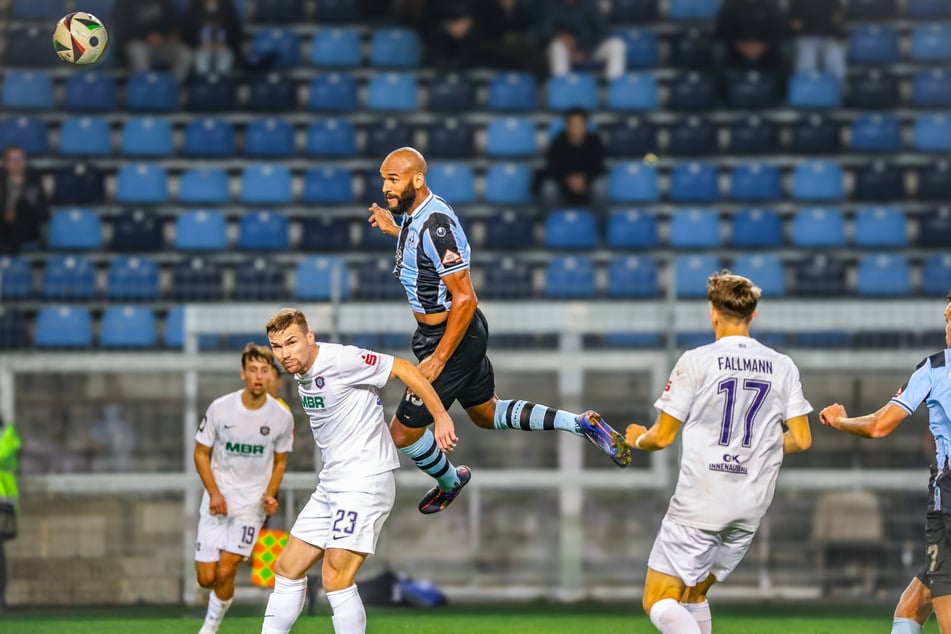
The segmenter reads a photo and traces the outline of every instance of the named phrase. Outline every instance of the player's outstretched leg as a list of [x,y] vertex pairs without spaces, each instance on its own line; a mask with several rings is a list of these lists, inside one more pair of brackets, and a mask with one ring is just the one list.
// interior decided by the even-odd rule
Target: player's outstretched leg
[[454,469],[458,483],[455,487],[444,489],[440,486],[434,487],[428,491],[419,504],[419,509],[422,514],[432,514],[443,510],[448,507],[459,494],[464,486],[471,480],[471,471],[468,466],[460,465]]
[[410,457],[418,468],[435,479],[437,485],[428,491],[419,504],[420,513],[430,514],[445,510],[458,495],[471,477],[471,470],[465,466],[454,466],[446,454],[439,450],[433,433],[428,427],[418,428],[408,427],[395,418],[391,423],[391,432],[394,442],[401,452]]

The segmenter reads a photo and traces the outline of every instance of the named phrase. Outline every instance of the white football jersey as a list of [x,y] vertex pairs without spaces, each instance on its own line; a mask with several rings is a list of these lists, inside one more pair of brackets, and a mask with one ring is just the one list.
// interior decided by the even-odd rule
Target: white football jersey
[[730,525],[755,531],[772,500],[779,470],[783,460],[783,422],[811,412],[813,407],[804,399],[798,369],[790,358],[771,349],[749,337],[729,336],[708,345],[686,351],[675,365],[663,394],[654,404],[656,408],[683,422],[683,446],[679,478],[667,514],[681,524],[709,530],[720,530]]
[[[228,515],[235,517],[263,517],[262,497],[265,493],[272,474],[274,453],[292,452],[294,428],[292,414],[269,395],[263,406],[256,410],[248,410],[240,400],[243,389],[220,397],[210,404],[194,438],[197,442],[211,448],[211,466],[214,479],[228,506]],[[206,489],[202,499],[201,514],[208,513],[209,497]]]
[[302,406],[308,416],[315,441],[321,455],[322,468],[318,478],[324,483],[373,475],[399,468],[398,454],[384,417],[383,405],[378,390],[387,383],[395,360],[392,356],[351,346],[320,342],[317,358],[308,372],[296,375]]

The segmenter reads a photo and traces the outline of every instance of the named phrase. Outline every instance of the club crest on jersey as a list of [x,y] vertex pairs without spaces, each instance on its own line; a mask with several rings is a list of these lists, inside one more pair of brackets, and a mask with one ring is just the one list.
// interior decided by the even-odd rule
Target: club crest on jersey
[[270,427],[266,426],[261,426],[259,431],[262,436],[266,436],[269,435],[270,431]]
[[460,254],[450,249],[447,249],[444,254],[441,261],[443,265],[447,265],[457,263],[463,260]]
[[442,237],[446,235],[446,228],[441,226],[436,228],[436,232],[437,236]]
[[321,389],[325,386],[325,381],[324,377],[320,376],[319,376],[314,379],[315,388],[316,387],[317,389]]

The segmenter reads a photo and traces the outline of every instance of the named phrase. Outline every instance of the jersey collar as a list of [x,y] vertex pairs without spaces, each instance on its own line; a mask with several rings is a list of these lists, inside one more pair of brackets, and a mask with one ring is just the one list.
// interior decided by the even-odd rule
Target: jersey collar
[[422,210],[431,202],[434,197],[434,194],[431,190],[429,195],[413,212],[405,215],[410,219],[410,222],[419,215]]

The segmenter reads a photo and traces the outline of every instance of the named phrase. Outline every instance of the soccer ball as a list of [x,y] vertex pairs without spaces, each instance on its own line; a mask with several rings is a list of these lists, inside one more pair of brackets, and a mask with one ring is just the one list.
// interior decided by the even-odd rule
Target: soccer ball
[[54,48],[58,56],[65,61],[77,64],[91,64],[97,61],[104,51],[108,41],[108,33],[102,22],[94,15],[84,12],[73,12],[59,20],[53,35]]

